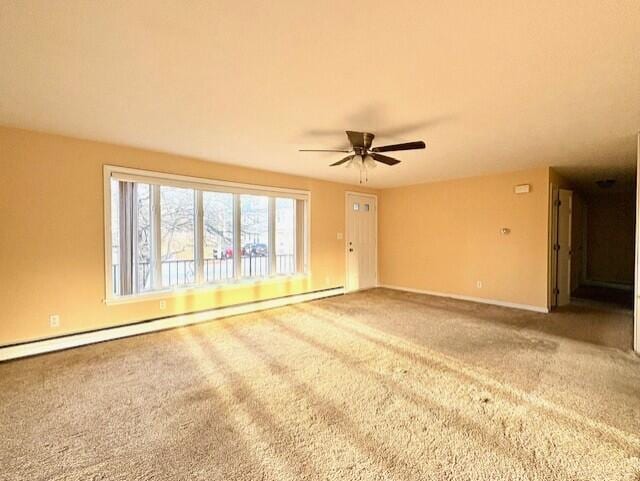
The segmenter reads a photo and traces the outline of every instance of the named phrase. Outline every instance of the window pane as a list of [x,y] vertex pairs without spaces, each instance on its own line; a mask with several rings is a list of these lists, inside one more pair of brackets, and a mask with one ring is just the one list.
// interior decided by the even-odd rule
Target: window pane
[[234,278],[233,206],[233,194],[210,192],[204,191],[203,196],[204,256],[204,274],[206,282],[214,282]]
[[240,195],[241,225],[241,246],[242,250],[241,254],[242,276],[247,277],[260,277],[269,275],[269,248],[268,207],[269,201],[267,196]]
[[276,272],[279,274],[287,274],[294,273],[296,269],[295,256],[294,258],[295,248],[295,203],[294,199],[282,198],[276,198],[275,230],[276,252]]
[[111,251],[112,267],[112,274],[111,272],[113,295],[120,295],[120,255],[119,242],[120,244],[119,213],[119,183],[116,179],[111,179],[111,243],[112,247]]
[[194,242],[195,238],[194,219],[195,209],[194,190],[174,187],[161,186],[160,190],[161,202],[161,251],[162,287],[189,285],[195,282],[195,255]]
[[136,263],[136,286],[138,292],[149,290],[152,286],[151,277],[152,273],[151,264],[151,205],[150,196],[151,190],[149,184],[136,184],[136,220],[137,230],[135,259]]

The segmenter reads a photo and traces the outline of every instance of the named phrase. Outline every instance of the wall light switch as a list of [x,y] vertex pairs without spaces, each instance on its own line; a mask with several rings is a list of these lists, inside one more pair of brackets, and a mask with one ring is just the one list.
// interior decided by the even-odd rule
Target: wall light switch
[[522,194],[529,193],[530,191],[530,184],[521,184],[515,186],[514,191],[517,194]]
[[477,288],[480,289],[482,288],[482,281],[478,280],[476,283]]
[[49,316],[49,323],[51,328],[58,328],[60,325],[60,316],[56,314],[53,314]]
[[160,300],[159,304],[159,308],[162,310],[166,309],[166,300]]
[[342,240],[343,238],[343,233],[339,233],[341,232],[337,233],[337,240]]

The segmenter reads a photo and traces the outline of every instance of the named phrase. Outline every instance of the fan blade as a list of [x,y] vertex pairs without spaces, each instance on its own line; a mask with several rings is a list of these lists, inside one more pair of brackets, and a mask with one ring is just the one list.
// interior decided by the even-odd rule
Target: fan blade
[[332,166],[337,166],[342,164],[354,158],[354,155],[350,155],[332,164],[329,165]]
[[385,164],[388,165],[392,166],[397,164],[400,163],[400,160],[383,155],[371,152],[370,154],[375,160]]
[[371,149],[372,152],[382,152],[399,151],[406,150],[423,149],[427,146],[423,141],[417,141],[413,142],[409,142],[405,143],[382,146]]
[[369,149],[373,140],[375,136],[371,133],[365,132],[345,131],[353,147],[357,147]]
[[299,152],[331,152],[348,153],[352,151],[348,150],[333,150],[329,149],[327,150],[323,149],[317,150],[319,149],[299,149]]

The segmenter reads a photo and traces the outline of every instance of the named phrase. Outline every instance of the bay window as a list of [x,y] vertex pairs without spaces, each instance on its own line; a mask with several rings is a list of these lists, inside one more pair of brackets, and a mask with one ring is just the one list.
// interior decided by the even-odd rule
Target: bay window
[[181,289],[229,284],[273,277],[307,273],[307,236],[309,192],[249,185],[157,173],[124,168],[105,166],[105,225],[107,300]]

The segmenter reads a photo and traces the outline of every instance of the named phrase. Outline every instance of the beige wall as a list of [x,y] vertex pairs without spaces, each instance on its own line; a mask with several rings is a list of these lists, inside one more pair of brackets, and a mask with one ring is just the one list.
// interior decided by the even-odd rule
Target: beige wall
[[587,279],[594,281],[633,284],[635,264],[635,194],[631,192],[593,195],[588,196],[586,200],[587,206]]
[[[336,239],[336,233],[344,231],[344,194],[346,190],[377,191],[339,184],[209,162],[143,150],[7,128],[0,128],[0,226],[1,306],[0,345],[86,331],[170,315],[344,285],[344,241]],[[160,310],[157,299],[111,306],[105,305],[103,195],[103,166],[109,164],[199,177],[311,190],[311,276],[305,279],[257,284],[168,298],[166,310]],[[549,168],[391,189],[379,191],[379,280],[383,284],[455,294],[541,307],[547,307],[548,209]],[[532,193],[516,196],[512,187],[522,183],[532,184]],[[61,316],[61,328],[50,329],[47,317],[54,312]],[[509,235],[500,235],[502,226],[512,229]],[[481,290],[475,286],[478,280],[483,282]]]
[[[381,284],[503,301],[545,308],[547,303],[549,168],[395,188],[382,191],[380,201],[380,235],[379,257]],[[533,190],[528,194],[515,195],[513,188],[516,184],[530,183]],[[511,229],[511,233],[505,236],[500,233],[502,226]],[[482,288],[475,287],[478,280],[482,281]]]
[[[344,285],[344,241],[336,239],[336,233],[344,231],[344,191],[357,189],[351,186],[261,171],[124,147],[0,127],[0,265],[1,271],[0,306],[0,345],[90,330],[152,318],[290,294]],[[311,190],[311,276],[305,280],[266,283],[168,299],[166,310],[160,310],[158,300],[108,306],[103,303],[105,293],[103,203],[103,168],[105,164],[124,166],[184,175]],[[48,317],[52,312],[61,315],[61,327],[55,330],[48,327]]]

